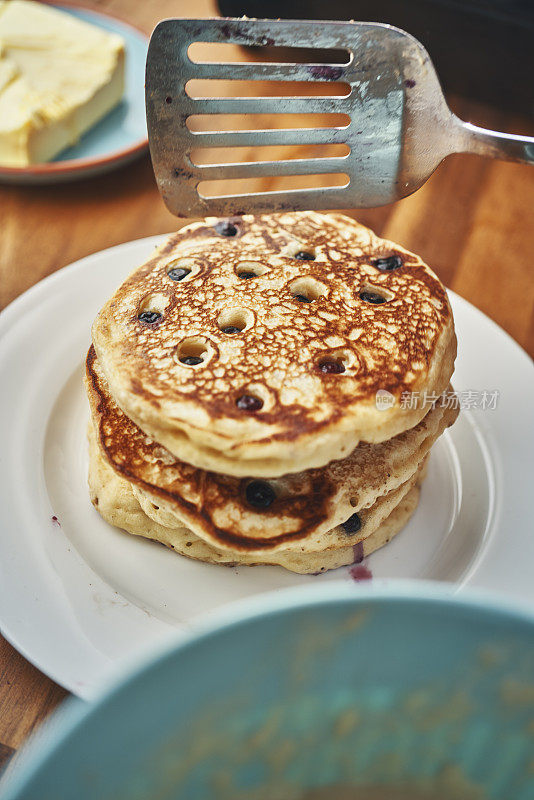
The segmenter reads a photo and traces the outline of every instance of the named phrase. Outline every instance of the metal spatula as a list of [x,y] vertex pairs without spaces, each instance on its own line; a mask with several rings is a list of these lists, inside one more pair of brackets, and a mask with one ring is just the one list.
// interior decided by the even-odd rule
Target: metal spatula
[[[534,164],[534,138],[494,132],[461,121],[448,109],[430,58],[420,43],[407,33],[387,25],[370,23],[224,19],[201,20],[173,19],[161,21],[153,33],[148,52],[146,72],[146,108],[151,155],[159,189],[169,210],[176,215],[236,214],[266,210],[373,207],[393,202],[417,190],[448,154],[470,152],[525,163]],[[198,41],[255,46],[342,49],[348,51],[347,63],[195,63],[187,56],[190,45]],[[194,79],[330,82],[349,84],[348,96],[296,97],[253,97],[191,98],[186,92],[186,83]],[[189,116],[200,114],[299,114],[303,113],[339,113],[348,115],[351,123],[343,127],[193,132],[185,125]],[[192,163],[191,151],[198,148],[279,145],[345,144],[351,149],[347,156],[205,165]],[[346,174],[345,185],[263,193],[236,194],[207,198],[198,191],[199,182],[265,176],[324,174]]]

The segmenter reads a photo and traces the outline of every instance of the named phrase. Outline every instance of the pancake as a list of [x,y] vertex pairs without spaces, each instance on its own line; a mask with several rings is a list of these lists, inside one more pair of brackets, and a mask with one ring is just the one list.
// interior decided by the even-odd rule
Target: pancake
[[[157,541],[186,557],[210,563],[228,566],[270,564],[279,565],[298,573],[316,573],[358,562],[390,541],[405,525],[417,507],[419,496],[418,483],[423,475],[423,468],[409,481],[409,486],[395,490],[401,499],[383,517],[380,523],[368,537],[354,544],[337,548],[332,547],[322,552],[290,551],[266,551],[256,554],[219,550],[198,537],[185,526],[168,527],[158,524],[144,513],[132,490],[132,485],[112,469],[102,455],[92,424],[89,429],[89,483],[91,499],[99,514],[110,524],[128,533]],[[377,520],[381,515],[374,509]]]
[[[380,443],[416,426],[430,409],[423,393],[440,395],[450,383],[456,350],[452,313],[443,285],[421,258],[376,235],[350,218],[337,214],[299,212],[198,221],[181,229],[122,284],[100,312],[93,326],[93,342],[112,397],[129,418],[177,459],[201,469],[235,477],[276,477],[326,465],[351,453],[361,441]],[[393,404],[387,409],[377,408],[376,391],[389,391]],[[413,392],[419,402],[402,404],[404,392]]]
[[[398,503],[401,498],[393,493],[413,478],[437,438],[457,416],[457,410],[437,402],[415,428],[381,444],[362,443],[347,457],[323,467],[291,474],[266,482],[251,478],[242,479],[197,469],[179,460],[140,430],[118,407],[112,398],[93,348],[88,353],[86,368],[86,383],[96,437],[103,457],[118,475],[126,479],[143,510],[157,524],[171,528],[183,525],[215,548],[246,553],[268,551],[323,551],[330,547],[353,544],[368,535],[365,510],[375,506],[379,498],[390,498],[387,513],[393,508],[391,497]],[[271,493],[271,503],[258,507],[251,502],[250,490],[257,485]],[[357,526],[356,515],[360,516],[361,528]]]

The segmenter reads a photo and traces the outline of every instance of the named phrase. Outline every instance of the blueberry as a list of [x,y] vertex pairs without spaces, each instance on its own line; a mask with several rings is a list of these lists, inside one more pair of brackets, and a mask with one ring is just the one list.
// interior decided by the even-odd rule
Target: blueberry
[[157,322],[162,316],[160,312],[154,311],[142,311],[138,316],[139,321],[150,324]]
[[263,401],[259,398],[255,397],[251,395],[243,395],[238,398],[236,402],[236,406],[241,410],[246,411],[256,411],[261,409],[263,405]]
[[345,367],[342,362],[333,359],[325,358],[318,363],[318,367],[320,371],[326,374],[337,374],[345,372]]
[[168,276],[174,281],[179,281],[183,280],[186,276],[190,274],[191,270],[183,268],[174,268],[168,271]]
[[359,295],[361,299],[368,303],[375,304],[382,304],[386,302],[385,298],[378,293],[366,291],[362,291]]
[[308,261],[315,260],[315,255],[309,252],[303,251],[298,251],[294,256],[295,259],[300,260]]
[[372,261],[373,266],[382,271],[390,271],[399,268],[403,266],[403,262],[402,258],[398,255],[391,255],[393,256],[379,258]]
[[276,496],[274,491],[268,483],[258,480],[250,482],[247,486],[245,492],[247,502],[252,506],[259,509],[265,509],[271,506]]
[[221,235],[227,237],[234,237],[237,235],[238,231],[237,227],[231,222],[226,220],[218,222],[215,226],[215,230]]
[[302,294],[295,294],[294,296],[297,301],[304,303],[310,303],[311,299]]
[[362,525],[361,520],[358,514],[354,513],[352,516],[343,523],[342,522],[342,527],[346,534],[352,535],[356,533],[360,530]]
[[237,274],[239,278],[247,280],[258,276],[255,275],[257,274],[252,271],[248,271],[244,270],[237,273]]
[[189,366],[201,364],[203,360],[201,357],[197,356],[184,356],[179,358],[180,362],[186,365],[191,365]]
[[364,554],[363,541],[361,541],[356,543],[353,547],[354,560],[353,564],[358,564],[362,562],[364,558]]
[[241,329],[237,327],[230,325],[223,328],[222,327],[222,332],[228,334],[234,334],[239,333]]

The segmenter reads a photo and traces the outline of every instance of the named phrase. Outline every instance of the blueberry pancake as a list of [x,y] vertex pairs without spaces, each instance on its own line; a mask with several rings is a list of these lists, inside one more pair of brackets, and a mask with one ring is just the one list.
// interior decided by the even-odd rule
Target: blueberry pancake
[[346,547],[369,535],[365,512],[389,497],[388,514],[392,507],[392,498],[398,503],[402,497],[396,492],[403,487],[407,492],[434,442],[455,419],[457,411],[438,400],[415,427],[381,443],[361,443],[346,457],[324,466],[269,479],[255,477],[239,478],[199,469],[177,459],[167,450],[143,432],[114,402],[92,347],[86,361],[86,384],[91,410],[94,435],[102,458],[117,474],[128,482],[135,497],[148,518],[167,528],[186,527],[198,537],[217,549],[244,554],[271,552],[318,552],[334,547]]
[[92,501],[104,519],[130,533],[156,540],[189,557],[218,564],[277,564],[295,572],[314,573],[359,561],[398,534],[416,508],[431,446],[458,415],[454,403],[445,402],[457,348],[452,315],[444,287],[422,260],[342,215],[303,212],[199,221],[183,228],[127,279],[97,316],[86,364],[86,387],[91,411],[89,483]]
[[[452,374],[456,348],[453,320],[446,292],[437,277],[419,257],[376,235],[350,218],[337,214],[298,212],[217,220],[211,218],[183,227],[121,285],[100,312],[93,326],[93,342],[109,393],[121,410],[145,433],[177,459],[203,470],[239,478],[274,478],[321,467],[350,455],[361,442],[381,443],[415,427],[430,410],[423,393],[439,395],[446,390]],[[387,390],[394,400],[388,409],[377,408],[376,391]],[[418,402],[402,404],[404,392],[414,392]]]
[[159,524],[145,514],[132,490],[132,485],[111,468],[102,455],[92,424],[89,429],[89,483],[91,500],[102,517],[112,525],[128,533],[158,541],[183,556],[210,563],[229,566],[269,564],[281,566],[294,572],[315,574],[358,562],[389,542],[404,527],[415,510],[419,499],[419,483],[423,475],[424,463],[408,482],[389,494],[395,496],[382,498],[372,507],[364,512],[364,524],[362,529],[370,532],[366,537],[346,538],[344,544],[321,551],[307,552],[304,547],[297,550],[267,550],[254,554],[217,548],[197,536],[183,524],[170,527]]

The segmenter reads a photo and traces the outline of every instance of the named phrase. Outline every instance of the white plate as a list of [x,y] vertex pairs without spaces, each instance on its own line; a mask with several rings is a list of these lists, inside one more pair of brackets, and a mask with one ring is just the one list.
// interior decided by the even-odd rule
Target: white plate
[[[88,257],[40,282],[0,314],[0,499],[3,519],[0,543],[0,625],[5,636],[32,662],[64,687],[84,697],[91,697],[119,665],[190,625],[196,615],[258,592],[314,581],[351,580],[347,567],[321,576],[298,576],[276,567],[228,568],[198,563],[182,558],[156,543],[132,537],[108,526],[90,505],[86,484],[86,425],[88,412],[81,382],[83,361],[90,339],[90,325],[100,306],[132,268],[146,259],[161,236],[124,244]],[[460,347],[454,382],[457,391],[500,391],[496,410],[466,410],[434,448],[420,506],[405,531],[367,561],[375,578],[421,578],[451,581],[456,589],[466,585],[484,587],[534,602],[531,476],[534,447],[534,369],[528,356],[503,331],[466,301],[451,295]]]

